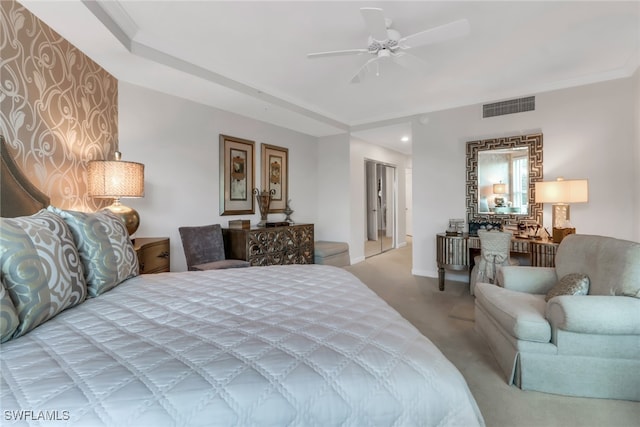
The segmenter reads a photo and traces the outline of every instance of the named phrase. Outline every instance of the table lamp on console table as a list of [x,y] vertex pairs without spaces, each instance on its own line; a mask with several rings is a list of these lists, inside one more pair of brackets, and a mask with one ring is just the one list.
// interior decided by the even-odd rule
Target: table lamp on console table
[[553,238],[554,243],[559,243],[566,235],[575,233],[575,228],[571,227],[569,220],[570,218],[570,203],[583,203],[588,202],[588,182],[586,179],[578,180],[565,180],[561,177],[555,181],[535,182],[535,203],[553,203],[552,216]]

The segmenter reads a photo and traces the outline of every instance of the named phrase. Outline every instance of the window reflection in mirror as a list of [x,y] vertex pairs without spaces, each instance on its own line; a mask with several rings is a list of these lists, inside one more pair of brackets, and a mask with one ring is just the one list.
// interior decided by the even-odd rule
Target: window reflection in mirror
[[478,213],[483,214],[491,213],[502,214],[525,215],[529,213],[528,198],[528,185],[529,181],[528,172],[529,168],[528,161],[528,150],[526,146],[506,149],[496,149],[478,152]]

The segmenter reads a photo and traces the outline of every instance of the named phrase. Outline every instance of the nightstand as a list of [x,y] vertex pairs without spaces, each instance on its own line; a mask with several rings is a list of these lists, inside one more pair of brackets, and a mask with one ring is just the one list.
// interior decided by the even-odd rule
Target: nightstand
[[164,237],[160,238],[135,238],[133,243],[138,259],[140,268],[139,269],[140,274],[147,274],[165,272],[170,272],[170,251],[169,238]]

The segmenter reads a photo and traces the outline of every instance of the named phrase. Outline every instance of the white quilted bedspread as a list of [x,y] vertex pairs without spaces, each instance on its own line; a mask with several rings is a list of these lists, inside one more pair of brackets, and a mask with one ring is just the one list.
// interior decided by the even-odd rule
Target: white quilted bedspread
[[[2,381],[0,385],[1,425],[9,425],[16,419],[28,420],[19,424],[43,425],[182,426],[414,426],[483,426],[482,416],[461,374],[430,341],[351,274],[336,267],[294,265],[197,272],[144,275],[128,280],[115,289],[64,312],[21,338],[3,344],[0,353]],[[65,421],[39,422],[47,417]]]

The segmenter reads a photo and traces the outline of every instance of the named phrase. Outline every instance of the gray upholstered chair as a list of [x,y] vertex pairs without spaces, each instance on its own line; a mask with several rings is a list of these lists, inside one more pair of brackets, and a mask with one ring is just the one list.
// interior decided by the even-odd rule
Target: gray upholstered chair
[[220,224],[185,227],[180,227],[179,230],[186,259],[187,265],[189,271],[196,271],[246,267],[250,266],[249,262],[242,260],[230,259],[226,259],[225,254],[224,241]]
[[474,258],[474,266],[471,273],[470,280],[470,292],[473,296],[476,282],[484,282],[499,285],[498,280],[498,270],[504,266],[515,266],[519,265],[519,261],[510,257],[511,243],[513,235],[509,232],[479,230],[478,235],[481,245],[481,254]]
[[[609,237],[573,234],[564,238],[558,248],[554,268],[524,266],[502,267],[498,273],[502,287],[480,282],[476,284],[475,326],[492,351],[509,384],[515,384],[523,389],[576,396],[620,399],[640,401],[640,243],[622,240]],[[582,276],[588,277],[588,293],[584,295],[585,290]]]

